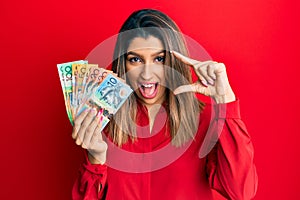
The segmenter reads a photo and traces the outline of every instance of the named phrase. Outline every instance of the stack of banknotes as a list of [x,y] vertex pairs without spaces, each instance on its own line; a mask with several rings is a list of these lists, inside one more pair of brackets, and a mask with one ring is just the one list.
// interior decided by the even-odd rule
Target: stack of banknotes
[[88,64],[88,61],[84,60],[80,60],[66,63],[57,64],[58,71],[63,93],[68,117],[72,125],[74,125],[74,120],[83,110],[90,108],[96,108],[100,112],[102,112],[102,129],[106,126],[109,121],[111,116],[116,113],[133,91],[124,81],[116,76],[112,71],[101,68],[96,64]]

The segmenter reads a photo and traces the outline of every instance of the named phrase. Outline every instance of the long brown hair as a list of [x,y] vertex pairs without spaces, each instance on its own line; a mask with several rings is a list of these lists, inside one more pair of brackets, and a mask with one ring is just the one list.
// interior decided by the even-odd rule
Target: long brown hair
[[[133,12],[124,23],[119,32],[115,48],[112,66],[112,70],[127,81],[126,74],[126,68],[125,63],[127,50],[131,41],[138,36],[146,39],[150,36],[155,37],[162,41],[165,49],[165,65],[170,66],[165,68],[166,80],[166,109],[168,114],[167,125],[172,138],[172,144],[179,147],[189,140],[193,139],[198,127],[198,113],[203,109],[204,104],[197,99],[193,93],[183,93],[175,96],[172,91],[179,86],[192,83],[190,68],[175,58],[170,52],[171,49],[184,55],[188,55],[185,41],[178,27],[173,20],[163,13],[157,10],[146,9]],[[136,97],[133,93],[130,97],[113,117],[109,126],[109,135],[116,144],[120,146],[128,141],[129,137],[133,142],[136,138],[136,122],[137,106]]]

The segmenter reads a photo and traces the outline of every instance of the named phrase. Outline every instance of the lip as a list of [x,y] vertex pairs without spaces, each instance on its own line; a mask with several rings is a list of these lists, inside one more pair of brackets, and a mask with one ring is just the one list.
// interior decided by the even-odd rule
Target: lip
[[[143,97],[147,99],[151,99],[155,97],[157,95],[158,91],[158,87],[159,83],[157,82],[139,82],[138,84],[138,88],[140,93]],[[145,88],[149,88],[152,87],[156,87],[151,90],[155,90],[150,94],[148,94],[145,92]]]

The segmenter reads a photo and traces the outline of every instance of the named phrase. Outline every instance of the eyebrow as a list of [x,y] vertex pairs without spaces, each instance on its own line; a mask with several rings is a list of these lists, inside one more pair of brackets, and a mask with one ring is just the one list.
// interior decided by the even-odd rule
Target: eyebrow
[[[142,56],[135,52],[131,51],[129,51],[126,55],[126,56],[130,55],[134,55],[139,57],[143,57]],[[162,53],[164,53],[165,55],[166,50],[163,50],[156,52],[150,55],[153,56],[158,55]]]

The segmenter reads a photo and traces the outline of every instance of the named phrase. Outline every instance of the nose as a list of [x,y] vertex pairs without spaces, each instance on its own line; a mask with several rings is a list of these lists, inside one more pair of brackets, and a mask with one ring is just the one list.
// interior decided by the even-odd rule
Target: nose
[[151,63],[146,62],[143,66],[142,72],[141,73],[141,77],[145,80],[151,80],[151,79],[153,75],[153,71],[152,73],[153,66],[151,66]]

